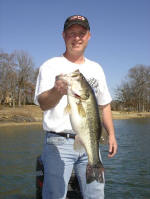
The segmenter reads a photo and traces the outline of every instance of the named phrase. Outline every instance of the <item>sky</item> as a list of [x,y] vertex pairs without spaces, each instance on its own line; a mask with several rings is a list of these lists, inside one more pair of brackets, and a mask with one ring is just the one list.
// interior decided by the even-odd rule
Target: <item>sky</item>
[[62,35],[64,22],[68,16],[76,14],[82,15],[87,17],[89,21],[91,29],[91,38],[85,53],[85,56],[90,59],[99,63],[103,67],[110,92],[113,98],[115,97],[115,90],[125,78],[130,68],[134,67],[138,64],[143,64],[150,67],[150,0],[0,0],[0,50],[11,54],[15,50],[22,50],[28,53],[32,57],[36,67],[40,67],[40,65],[48,59],[63,54],[65,47]]

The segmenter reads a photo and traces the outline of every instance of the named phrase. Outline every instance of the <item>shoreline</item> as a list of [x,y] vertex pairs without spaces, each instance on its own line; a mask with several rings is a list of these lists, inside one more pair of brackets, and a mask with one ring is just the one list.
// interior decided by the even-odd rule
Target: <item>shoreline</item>
[[[37,125],[42,126],[42,121],[43,113],[39,107],[35,105],[28,105],[26,106],[18,107],[14,108],[6,107],[0,107],[0,127],[14,126]],[[132,112],[116,111],[112,111],[112,116],[113,120],[121,120],[128,119],[145,118],[150,118],[150,112]]]
[[112,111],[112,116],[113,120],[117,120],[132,119],[146,118],[150,118],[150,112],[130,112],[116,111]]
[[3,127],[16,126],[32,126],[36,125],[37,126],[41,126],[42,128],[42,122],[1,122],[0,124],[0,128]]
[[[150,118],[150,113],[128,113],[124,112],[123,114],[121,111],[121,113],[117,111],[116,110],[114,114],[112,111],[112,116],[113,120],[124,120],[135,119]],[[31,126],[29,125],[34,126],[34,125],[38,126],[41,126],[42,128],[42,118],[41,121],[27,122],[18,122],[8,121],[8,122],[6,121],[0,122],[0,127],[18,126]]]

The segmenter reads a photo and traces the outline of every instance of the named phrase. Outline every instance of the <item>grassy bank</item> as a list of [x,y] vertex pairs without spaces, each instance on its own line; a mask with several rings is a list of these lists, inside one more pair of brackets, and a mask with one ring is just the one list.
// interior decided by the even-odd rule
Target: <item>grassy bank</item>
[[[43,114],[41,110],[38,106],[32,105],[27,105],[29,106],[16,107],[14,108],[1,106],[0,109],[0,126],[15,125],[29,125],[41,124],[42,122],[42,116]],[[150,112],[145,112],[141,113],[135,112],[126,112],[112,111],[113,119],[126,119],[139,118],[143,118],[150,117]]]
[[14,108],[1,106],[0,109],[0,126],[15,125],[29,125],[41,124],[42,122],[42,116],[43,114],[41,110],[38,106],[32,105],[27,105],[29,106],[16,107]]

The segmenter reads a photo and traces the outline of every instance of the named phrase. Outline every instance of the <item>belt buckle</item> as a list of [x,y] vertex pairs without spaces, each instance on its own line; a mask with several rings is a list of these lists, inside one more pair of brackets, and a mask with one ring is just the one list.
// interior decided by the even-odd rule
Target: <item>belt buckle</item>
[[70,138],[70,134],[68,132],[67,134],[67,138]]

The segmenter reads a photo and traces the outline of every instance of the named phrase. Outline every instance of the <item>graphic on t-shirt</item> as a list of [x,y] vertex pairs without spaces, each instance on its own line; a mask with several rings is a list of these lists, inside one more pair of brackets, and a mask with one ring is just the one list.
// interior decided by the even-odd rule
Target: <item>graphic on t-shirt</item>
[[98,93],[98,89],[99,85],[97,80],[94,78],[90,78],[86,80],[88,81],[88,82],[93,89],[96,95]]

